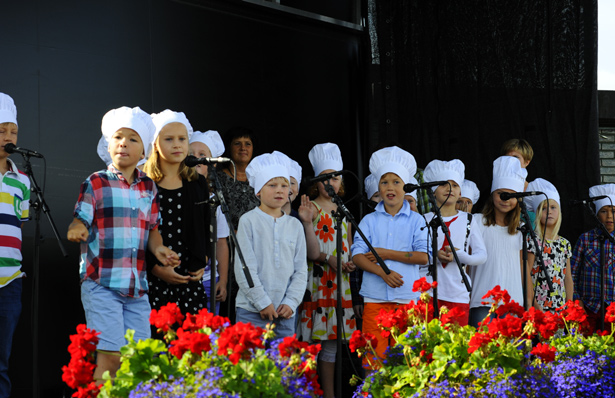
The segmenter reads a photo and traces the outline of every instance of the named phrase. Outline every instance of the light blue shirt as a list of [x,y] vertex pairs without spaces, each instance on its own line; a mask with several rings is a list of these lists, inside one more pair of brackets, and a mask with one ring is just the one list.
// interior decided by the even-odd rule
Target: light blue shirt
[[234,270],[239,289],[236,300],[236,306],[252,312],[259,312],[271,304],[277,309],[282,304],[288,305],[295,313],[304,296],[307,286],[307,266],[306,243],[303,226],[296,218],[287,215],[277,218],[270,216],[257,207],[246,213],[240,218],[237,234],[237,239],[254,284],[254,288],[249,288],[240,259],[236,252]]
[[[415,251],[430,254],[430,249],[428,241],[428,229],[424,217],[413,211],[405,200],[399,212],[393,216],[387,213],[384,208],[384,203],[380,202],[376,207],[375,212],[366,215],[360,223],[359,227],[374,248],[382,248],[405,252]],[[403,276],[404,285],[398,288],[392,288],[378,275],[368,272],[364,272],[360,294],[367,299],[390,302],[416,300],[420,297],[420,292],[412,292],[413,282],[419,279],[419,264],[407,264],[391,260],[385,260],[385,264],[392,270]],[[365,254],[369,252],[368,246],[358,233],[355,234],[351,252],[353,256],[359,254]]]

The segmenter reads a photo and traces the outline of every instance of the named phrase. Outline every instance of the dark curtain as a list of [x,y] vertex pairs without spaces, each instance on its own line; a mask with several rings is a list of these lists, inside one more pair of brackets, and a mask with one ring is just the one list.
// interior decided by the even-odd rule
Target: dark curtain
[[475,181],[481,191],[480,205],[489,193],[491,184],[492,161],[498,156],[502,143],[509,138],[523,138],[529,141],[536,153],[528,169],[528,181],[540,177],[551,181],[560,191],[564,216],[561,233],[574,244],[578,235],[591,225],[581,209],[568,207],[569,199],[588,196],[588,187],[599,182],[597,88],[597,0],[496,0],[434,1],[404,0],[388,1],[368,0],[366,4],[369,30],[368,45],[372,55],[368,62],[367,113],[365,122],[369,131],[363,144],[366,159],[379,146],[396,143],[414,155],[420,168],[433,159],[461,159],[466,165],[466,178]]

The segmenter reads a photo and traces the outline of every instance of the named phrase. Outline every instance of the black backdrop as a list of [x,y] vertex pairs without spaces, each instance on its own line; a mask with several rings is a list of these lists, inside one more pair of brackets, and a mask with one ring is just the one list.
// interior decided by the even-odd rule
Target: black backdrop
[[[195,130],[224,130],[239,125],[251,128],[260,136],[257,153],[281,150],[301,163],[307,176],[311,174],[307,153],[315,143],[331,141],[340,144],[347,169],[357,169],[357,94],[363,85],[358,81],[361,32],[234,0],[180,2],[165,0],[47,1],[37,0],[1,1],[0,8],[3,19],[0,48],[5,60],[0,68],[0,91],[13,96],[18,109],[19,145],[42,152],[47,160],[46,199],[70,256],[62,257],[46,218],[41,219],[43,237],[40,270],[40,357],[41,397],[57,397],[62,395],[61,366],[68,362],[68,336],[84,318],[79,292],[78,271],[78,245],[67,241],[65,237],[80,184],[89,174],[104,167],[96,153],[102,115],[108,110],[122,105],[139,106],[149,112],[159,112],[167,108],[185,112]],[[15,338],[10,370],[15,397],[31,396],[32,376],[31,317],[33,221],[24,226],[24,269],[30,276],[24,283],[24,308]],[[43,162],[32,160],[37,180],[43,183]],[[13,155],[13,159],[20,165],[21,157]]]
[[568,199],[588,197],[588,187],[599,183],[598,137],[598,114],[596,101],[597,47],[597,0],[549,0],[383,1],[369,0],[366,5],[369,16],[370,56],[366,57],[366,68],[370,69],[367,101],[369,134],[363,135],[365,154],[384,142],[397,142],[415,156],[420,168],[433,159],[460,159],[466,164],[466,178],[475,181],[481,191],[481,205],[490,191],[493,160],[500,155],[501,144],[509,138],[523,138],[529,141],[536,153],[528,169],[528,182],[539,177],[547,179],[558,188],[563,202],[562,210],[564,217],[561,232],[573,245],[580,233],[590,226],[581,209],[568,206]]

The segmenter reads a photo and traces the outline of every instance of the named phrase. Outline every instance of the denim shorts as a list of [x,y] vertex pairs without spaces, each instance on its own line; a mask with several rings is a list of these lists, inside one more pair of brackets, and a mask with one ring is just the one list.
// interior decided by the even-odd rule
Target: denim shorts
[[236,322],[250,323],[263,329],[270,323],[275,323],[274,333],[275,331],[275,339],[289,337],[296,333],[295,328],[295,315],[288,319],[282,318],[278,318],[271,321],[261,319],[259,312],[252,312],[242,308],[238,307],[236,309]]
[[99,337],[98,350],[109,351],[119,351],[121,347],[128,343],[124,337],[128,328],[135,331],[134,337],[135,341],[149,339],[151,332],[149,320],[151,309],[147,293],[141,297],[125,297],[87,278],[81,285],[81,298],[86,317],[87,327],[101,333]]

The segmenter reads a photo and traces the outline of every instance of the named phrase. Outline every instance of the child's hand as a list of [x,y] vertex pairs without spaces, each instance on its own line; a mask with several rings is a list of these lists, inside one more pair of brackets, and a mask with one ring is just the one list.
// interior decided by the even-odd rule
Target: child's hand
[[264,309],[260,311],[260,315],[263,320],[267,319],[271,321],[278,318],[278,314],[275,310],[273,304],[271,304]]
[[196,282],[200,281],[202,279],[204,272],[205,269],[203,268],[201,269],[196,271],[190,272],[188,272],[190,276],[190,280]]
[[169,284],[186,284],[190,280],[190,276],[186,276],[178,274],[172,267],[168,267],[157,265],[156,264],[152,270],[152,274],[165,282]]
[[355,264],[351,261],[347,262],[342,264],[342,268],[343,272],[349,273],[354,271],[356,268]]
[[301,204],[298,210],[300,220],[305,223],[311,223],[313,219],[315,209],[310,200],[308,196],[304,194],[301,197]]
[[356,318],[361,319],[363,318],[364,305],[353,305],[353,311],[355,315]]
[[179,256],[173,251],[165,246],[161,245],[156,248],[154,253],[159,262],[164,266],[177,267],[181,262]]
[[227,294],[227,281],[219,280],[216,284],[215,289],[216,287],[216,301],[224,302],[226,300]]
[[397,288],[403,286],[404,282],[403,280],[403,276],[396,272],[392,270],[391,270],[390,274],[383,273],[382,279],[391,287],[393,288]]
[[86,242],[89,236],[89,232],[87,228],[83,222],[75,218],[69,226],[67,237],[69,241],[76,242]]
[[439,260],[443,263],[449,263],[453,261],[454,259],[449,247],[448,246],[445,248],[449,250],[440,250],[437,252],[437,256]]
[[278,316],[288,319],[292,317],[293,313],[292,309],[287,305],[285,304],[283,304],[278,307],[277,312]]

